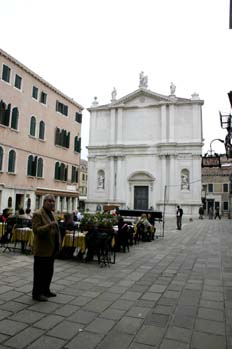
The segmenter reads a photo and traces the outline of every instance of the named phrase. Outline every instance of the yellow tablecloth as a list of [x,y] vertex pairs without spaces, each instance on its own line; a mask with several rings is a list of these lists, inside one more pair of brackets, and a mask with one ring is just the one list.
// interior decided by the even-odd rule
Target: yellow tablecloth
[[16,228],[14,227],[12,231],[12,237],[11,241],[13,242],[22,241],[28,242],[27,243],[31,248],[33,244],[34,235],[32,229],[28,228]]
[[5,231],[6,224],[4,223],[0,223],[0,237],[2,237],[4,235]]
[[82,253],[85,253],[86,248],[85,237],[85,233],[77,232],[79,233],[66,233],[63,240],[62,245],[62,247],[73,247],[77,248],[78,247]]

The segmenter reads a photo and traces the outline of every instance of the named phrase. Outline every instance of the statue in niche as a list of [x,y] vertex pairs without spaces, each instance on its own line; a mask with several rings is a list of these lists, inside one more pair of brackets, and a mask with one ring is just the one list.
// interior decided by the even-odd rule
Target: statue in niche
[[115,87],[114,86],[112,93],[111,94],[112,98],[111,101],[115,101],[117,96],[117,91]]
[[139,84],[139,88],[148,88],[148,77],[144,75],[144,72],[142,71],[139,76],[139,80],[140,80]]
[[181,190],[189,190],[189,174],[186,172],[182,172],[181,175]]
[[172,81],[171,83],[170,88],[170,93],[171,95],[175,95],[176,86],[175,85]]
[[104,174],[100,173],[102,174],[99,174],[98,179],[97,188],[100,189],[104,189],[104,183],[105,181]]

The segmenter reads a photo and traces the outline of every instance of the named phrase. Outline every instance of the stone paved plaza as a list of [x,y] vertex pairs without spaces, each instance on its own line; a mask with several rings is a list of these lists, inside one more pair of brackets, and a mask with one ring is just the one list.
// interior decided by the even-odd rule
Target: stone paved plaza
[[175,220],[166,223],[165,236],[150,243],[142,243],[131,247],[130,253],[117,253],[116,265],[100,268],[95,262],[85,263],[74,260],[56,260],[55,265],[55,272],[51,289],[57,292],[57,297],[45,302],[39,303],[31,299],[33,257],[7,251],[0,251],[0,348],[17,348],[44,349],[61,348],[74,349],[78,348],[87,349],[95,348],[104,349],[124,348],[137,349],[159,348],[164,349],[186,349],[190,348],[209,349],[232,349],[232,221],[227,219],[217,220],[204,219],[184,222],[182,231],[176,230]]

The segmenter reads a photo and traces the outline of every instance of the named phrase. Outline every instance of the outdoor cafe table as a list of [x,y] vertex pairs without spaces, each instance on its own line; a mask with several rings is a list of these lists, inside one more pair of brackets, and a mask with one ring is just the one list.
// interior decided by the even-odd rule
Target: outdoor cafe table
[[87,232],[80,232],[66,231],[62,244],[62,247],[72,247],[77,248],[83,253],[85,253],[86,249],[86,247],[85,236]]
[[28,228],[29,227],[23,228],[16,228],[14,225],[12,232],[12,237],[11,241],[16,243],[19,242],[26,242],[31,248],[33,244],[34,235],[32,229]]
[[2,237],[4,235],[5,231],[6,224],[1,222],[0,225],[0,237]]

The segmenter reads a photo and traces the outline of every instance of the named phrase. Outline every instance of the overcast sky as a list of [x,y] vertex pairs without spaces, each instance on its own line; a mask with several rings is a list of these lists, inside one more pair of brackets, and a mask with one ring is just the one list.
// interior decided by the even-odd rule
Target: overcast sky
[[[231,109],[227,94],[232,88],[232,30],[229,30],[229,0],[65,0],[0,0],[1,8],[0,33],[0,47],[50,83],[86,108],[90,106],[95,95],[101,104],[109,103],[113,86],[117,88],[117,99],[138,89],[139,74],[142,70],[148,77],[148,86],[151,91],[166,95],[170,94],[170,82],[173,81],[176,86],[176,96],[190,98],[193,92],[197,92],[205,102],[203,109],[203,133],[205,140],[204,152],[208,151],[210,141],[215,138],[225,138],[226,132],[220,128],[219,110],[230,113]],[[82,157],[86,159],[89,129],[89,113],[85,110],[83,114],[82,135]],[[214,142],[213,147],[216,151],[224,153],[224,146],[219,142]]]

